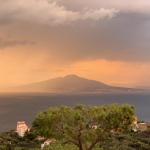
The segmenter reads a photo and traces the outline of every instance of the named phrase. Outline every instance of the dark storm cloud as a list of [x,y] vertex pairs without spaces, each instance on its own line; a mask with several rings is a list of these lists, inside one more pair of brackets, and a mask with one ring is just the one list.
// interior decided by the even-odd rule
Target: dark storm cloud
[[[149,28],[150,26],[150,18],[148,15],[132,13],[120,13],[118,16],[110,20],[101,21],[95,22],[77,22],[71,26],[55,27],[51,30],[49,32],[50,39],[53,39],[53,42],[49,44],[54,45],[55,49],[54,53],[59,56],[60,52],[62,58],[74,60],[79,59],[106,59],[123,60],[146,61],[150,60],[150,50],[149,52],[150,46],[149,42],[150,36]],[[57,43],[59,40],[59,46]],[[50,50],[51,53],[51,47]]]
[[150,36],[150,2],[143,0],[139,0],[139,4],[134,1],[116,0],[105,1],[97,0],[91,1],[87,0],[79,1],[70,0],[66,1],[60,0],[30,0],[30,2],[23,0],[8,0],[4,1],[0,0],[1,4],[0,8],[0,25],[7,25],[3,34],[8,33],[15,39],[20,39],[19,41],[13,40],[8,40],[4,41],[0,39],[0,47],[14,46],[19,45],[25,45],[28,43],[22,39],[29,39],[36,42],[41,49],[41,52],[46,49],[49,55],[51,55],[64,61],[76,61],[84,59],[106,59],[111,60],[142,61],[146,61],[150,60],[150,46],[149,42]]
[[131,12],[146,13],[150,13],[150,2],[147,0],[131,0],[133,1],[129,0],[104,0],[106,1],[102,0],[75,0],[77,1],[71,0],[53,0],[58,2],[59,2],[59,3],[64,5],[68,8],[72,10],[72,9],[75,10],[80,10],[86,8],[95,8],[93,9],[101,7],[104,8],[115,8],[121,11],[126,12]]
[[98,20],[106,18],[111,18],[115,16],[117,12],[119,11],[113,8],[108,8],[106,9],[102,7],[95,9],[87,9],[83,11],[79,10],[79,11],[68,10],[64,5],[60,5],[56,2],[58,1],[50,0],[30,0],[30,2],[28,2],[24,0],[12,0],[14,1],[8,0],[6,1],[0,0],[0,2],[2,5],[0,7],[0,22],[3,22],[4,20],[19,21],[17,22],[27,21],[40,24],[56,25],[61,24],[68,23],[80,20],[81,21],[88,20]]

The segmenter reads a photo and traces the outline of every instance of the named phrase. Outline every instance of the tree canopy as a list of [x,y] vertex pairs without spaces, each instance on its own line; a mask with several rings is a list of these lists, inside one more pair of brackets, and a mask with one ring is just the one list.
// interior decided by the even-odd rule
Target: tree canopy
[[134,117],[134,109],[132,106],[128,105],[119,105],[115,104],[115,105],[93,106],[82,106],[82,105],[74,107],[52,107],[50,108],[46,111],[38,114],[33,122],[32,128],[36,133],[38,135],[43,136],[47,138],[55,138],[55,139],[60,141],[64,144],[73,144],[78,147],[79,150],[91,150],[97,146],[101,141],[109,135],[111,134],[127,132],[129,130],[131,130],[132,124]]

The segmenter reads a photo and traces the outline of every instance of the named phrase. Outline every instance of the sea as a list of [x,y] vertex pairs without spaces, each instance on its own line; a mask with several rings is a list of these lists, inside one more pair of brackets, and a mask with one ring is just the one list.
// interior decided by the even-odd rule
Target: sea
[[11,93],[3,94],[5,93],[0,94],[0,132],[3,132],[11,130],[15,130],[17,121],[26,121],[26,122],[30,127],[38,112],[43,111],[49,108],[50,107],[67,105],[68,106],[73,106],[81,104],[94,106],[108,104],[114,104],[112,103],[121,104],[130,104],[134,106],[136,111],[136,115],[137,115],[139,119],[148,122],[150,122],[150,92],[145,92],[147,93],[117,93],[89,94],[60,94],[38,93]]

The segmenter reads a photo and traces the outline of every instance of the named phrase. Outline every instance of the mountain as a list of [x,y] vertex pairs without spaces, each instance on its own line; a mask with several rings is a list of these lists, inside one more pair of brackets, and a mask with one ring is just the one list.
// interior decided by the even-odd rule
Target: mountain
[[73,92],[74,93],[79,92],[77,93],[88,92],[97,93],[104,92],[121,91],[126,91],[133,90],[129,88],[117,87],[111,86],[99,81],[91,80],[80,77],[76,75],[68,75],[64,77],[61,77],[44,81],[39,82],[26,85],[22,86],[19,87],[14,90],[18,91],[35,92],[46,92],[67,93]]

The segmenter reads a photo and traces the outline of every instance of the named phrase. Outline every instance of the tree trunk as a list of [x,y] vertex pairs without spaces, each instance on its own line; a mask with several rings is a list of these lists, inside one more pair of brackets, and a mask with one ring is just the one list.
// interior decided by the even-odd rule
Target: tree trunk
[[79,146],[79,150],[83,150],[83,147],[81,146]]
[[82,132],[81,134],[82,128],[80,128],[79,131],[78,138],[79,150],[84,150],[83,147],[81,138]]
[[90,146],[90,147],[85,150],[92,150],[96,145],[99,141],[99,138],[97,138]]
[[79,150],[84,150],[83,147],[82,143],[80,137],[78,143],[79,141]]

